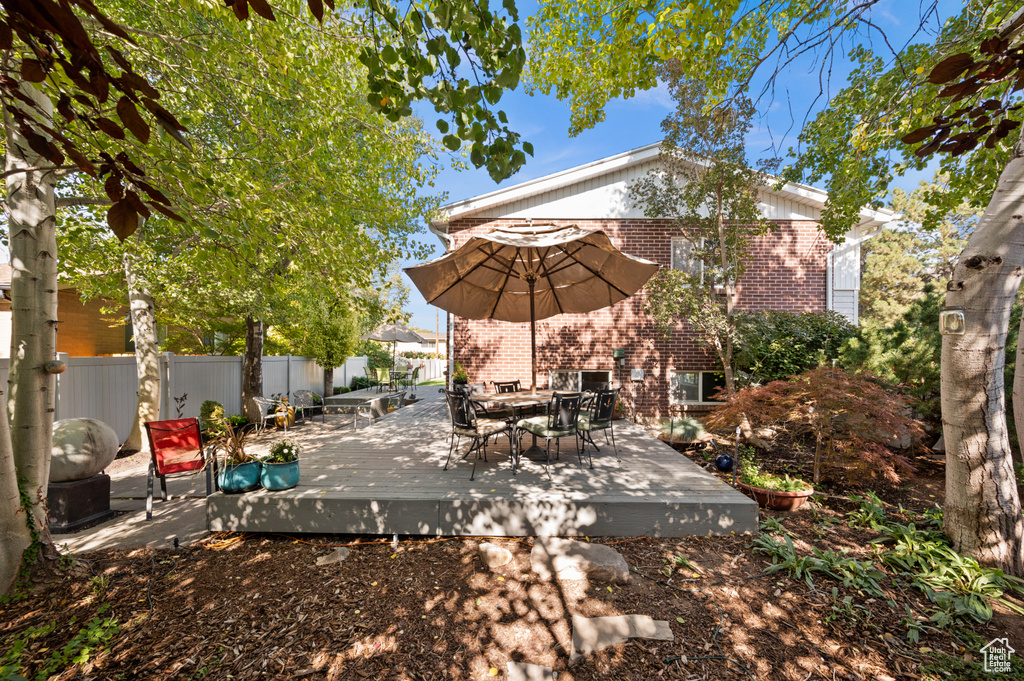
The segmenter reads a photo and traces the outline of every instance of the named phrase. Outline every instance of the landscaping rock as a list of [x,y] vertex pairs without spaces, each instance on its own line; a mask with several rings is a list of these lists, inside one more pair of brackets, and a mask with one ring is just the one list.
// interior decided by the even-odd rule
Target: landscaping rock
[[537,537],[531,555],[531,565],[533,570],[541,579],[548,580],[556,579],[563,580],[582,579],[623,584],[629,582],[629,570],[624,558],[617,552],[606,546],[551,537]]
[[326,566],[340,563],[348,557],[350,550],[344,547],[340,547],[325,556],[318,557],[315,563],[319,566]]
[[940,436],[933,446],[931,448],[933,452],[940,453],[945,453],[944,435],[940,435]]
[[631,638],[644,638],[662,640],[673,640],[673,636],[669,623],[663,620],[655,620],[645,615],[626,615],[605,617],[587,618],[577,615],[572,616],[572,649],[570,653],[570,663],[574,662],[584,655],[615,645],[624,643]]
[[77,418],[57,421],[53,424],[51,457],[49,482],[56,483],[83,480],[102,472],[116,457],[119,444],[117,434],[108,424],[95,419]]
[[491,569],[506,565],[513,560],[512,552],[505,548],[492,543],[484,542],[479,545],[478,552],[482,561]]
[[554,681],[557,677],[556,673],[550,668],[539,665],[507,661],[507,677],[508,681]]

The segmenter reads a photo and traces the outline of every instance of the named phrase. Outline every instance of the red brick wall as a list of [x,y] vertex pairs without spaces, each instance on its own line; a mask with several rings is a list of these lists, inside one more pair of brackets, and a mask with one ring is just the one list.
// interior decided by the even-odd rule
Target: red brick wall
[[[641,397],[641,410],[647,417],[661,417],[668,409],[668,377],[671,370],[718,370],[717,358],[693,339],[681,322],[667,340],[643,312],[646,290],[641,290],[638,294],[611,307],[585,314],[560,315],[537,322],[538,387],[547,386],[548,370],[569,369],[618,371],[611,356],[613,348],[625,348],[627,354],[621,377],[628,386],[629,368],[644,368],[646,376],[645,394]],[[833,246],[813,222],[778,222],[779,230],[755,242],[746,273],[739,283],[741,308],[752,310],[822,311],[826,303],[826,256]],[[530,381],[530,325],[489,320],[471,320],[454,318],[454,358],[466,368],[472,382],[519,379],[527,386]],[[679,233],[664,221],[616,220],[574,222],[537,220],[533,222],[562,222],[605,231],[616,246],[626,253],[670,266],[672,236]],[[449,226],[457,247],[474,234],[501,225],[522,224],[518,221],[459,220]],[[627,403],[632,397],[627,387],[622,394]]]

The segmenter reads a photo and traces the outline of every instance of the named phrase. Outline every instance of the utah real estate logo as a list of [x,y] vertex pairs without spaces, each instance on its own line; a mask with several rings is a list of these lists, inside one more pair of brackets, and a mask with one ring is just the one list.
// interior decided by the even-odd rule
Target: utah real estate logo
[[1015,651],[1010,646],[1007,638],[996,638],[980,649],[984,662],[984,672],[1009,672],[1011,668],[1010,659]]

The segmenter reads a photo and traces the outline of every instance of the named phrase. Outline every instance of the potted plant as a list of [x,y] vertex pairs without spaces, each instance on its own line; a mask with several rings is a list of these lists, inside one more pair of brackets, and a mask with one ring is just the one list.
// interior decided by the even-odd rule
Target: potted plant
[[787,474],[781,476],[764,472],[756,462],[748,458],[743,458],[737,486],[749,496],[755,499],[761,507],[773,510],[795,510],[801,507],[814,492],[813,486],[798,478],[791,477]]
[[284,439],[277,442],[271,447],[269,456],[263,459],[260,474],[260,482],[265,489],[273,491],[285,490],[295,487],[299,479],[298,445],[289,439]]
[[245,450],[245,441],[248,436],[248,432],[241,430],[236,430],[226,418],[221,420],[225,433],[222,444],[223,456],[223,462],[218,475],[218,485],[224,492],[233,493],[249,491],[258,487],[260,482],[260,462],[252,458]]
[[468,384],[468,374],[462,366],[457,366],[457,367],[452,379],[453,384]]

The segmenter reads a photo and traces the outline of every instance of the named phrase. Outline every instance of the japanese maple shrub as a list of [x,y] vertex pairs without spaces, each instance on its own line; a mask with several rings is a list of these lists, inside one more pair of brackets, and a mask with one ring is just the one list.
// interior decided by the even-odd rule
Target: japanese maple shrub
[[902,476],[914,471],[905,455],[891,451],[889,446],[919,440],[924,434],[920,422],[911,417],[906,396],[882,388],[867,375],[853,375],[839,369],[817,368],[785,380],[774,381],[762,386],[743,388],[711,412],[705,423],[710,430],[732,429],[745,415],[755,428],[766,427],[798,433],[808,433],[814,436],[815,447],[812,465],[814,483],[819,483],[824,469],[839,480],[848,483],[879,476],[896,483]]

